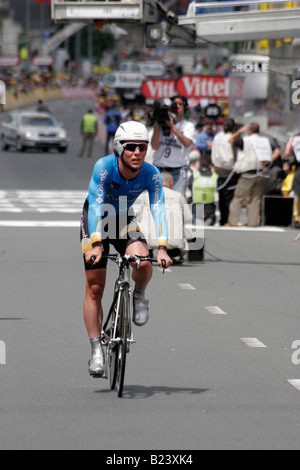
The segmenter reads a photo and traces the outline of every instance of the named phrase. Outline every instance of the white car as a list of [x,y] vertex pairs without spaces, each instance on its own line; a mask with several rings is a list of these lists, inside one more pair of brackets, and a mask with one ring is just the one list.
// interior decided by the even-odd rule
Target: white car
[[50,114],[31,111],[14,111],[10,113],[2,124],[1,135],[1,140],[2,150],[8,150],[14,146],[20,151],[24,151],[27,149],[32,149],[36,148],[41,149],[45,152],[52,148],[54,148],[63,153],[67,151],[68,145],[67,133],[56,121]]

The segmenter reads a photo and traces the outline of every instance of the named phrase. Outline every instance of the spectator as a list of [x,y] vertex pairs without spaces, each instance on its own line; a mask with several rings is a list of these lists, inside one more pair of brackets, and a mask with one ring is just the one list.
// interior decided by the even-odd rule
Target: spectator
[[[187,250],[187,242],[185,237],[184,226],[192,223],[192,215],[189,206],[186,202],[185,198],[178,192],[173,190],[174,182],[172,176],[168,173],[161,173],[164,190],[166,213],[169,231],[168,250],[168,254],[173,260],[175,262],[181,263]],[[140,202],[141,202],[138,220],[140,227],[146,238],[150,249],[154,250],[157,246],[157,241],[154,223],[151,215],[148,194],[144,192],[141,197]]]
[[84,156],[86,145],[88,149],[88,158],[91,158],[95,139],[98,129],[98,122],[96,117],[93,113],[93,110],[88,110],[88,112],[83,116],[81,124],[81,131],[83,140],[81,149],[79,154],[79,158]]
[[203,67],[202,61],[195,57],[194,60],[192,72],[193,75],[202,75]]
[[212,143],[215,136],[215,132],[212,124],[206,124],[202,132],[199,133],[198,138],[196,144],[197,149],[201,152],[202,155],[211,155]]
[[235,133],[230,140],[232,144],[246,131],[248,131],[249,136],[245,136],[241,142],[241,150],[238,150],[237,161],[235,165],[235,171],[241,175],[236,188],[233,199],[230,205],[230,213],[228,223],[229,226],[238,226],[241,209],[244,202],[249,194],[251,199],[248,207],[247,218],[247,227],[256,227],[261,208],[261,203],[264,186],[264,177],[262,171],[265,166],[272,161],[272,149],[268,138],[259,136],[260,128],[257,123],[253,123],[249,126],[245,126]]
[[113,98],[108,98],[107,103],[107,108],[104,117],[104,123],[106,126],[107,132],[106,145],[105,150],[106,154],[109,154],[109,145],[110,141],[114,139],[115,134],[122,120],[122,116],[116,106]]
[[216,222],[216,211],[215,198],[218,176],[212,167],[209,156],[202,155],[200,159],[199,171],[196,170],[190,180],[190,185],[192,192],[192,199],[193,223],[196,223],[197,206],[204,204],[204,219],[205,225],[213,226]]
[[7,104],[6,103],[6,86],[4,81],[0,80],[0,108],[2,113],[3,111],[3,105]]
[[40,99],[39,101],[38,99],[37,111],[39,112],[43,112],[50,113],[50,110],[48,106],[44,104],[44,102]]
[[239,175],[237,175],[233,169],[235,161],[234,149],[230,141],[232,137],[233,133],[236,129],[236,125],[233,119],[227,119],[224,124],[223,131],[219,132],[215,137],[212,144],[212,155],[211,153],[212,162],[219,177],[218,180],[219,204],[220,216],[220,225],[223,226],[228,223],[229,211],[230,204],[233,198],[235,189],[238,181]]
[[[298,134],[291,138],[287,144],[285,151],[285,157],[292,156],[294,156],[296,161],[296,169],[292,188],[296,196],[298,203],[298,216],[300,213],[300,133],[298,133]],[[299,221],[295,223],[295,228],[299,229],[300,225]]]
[[264,174],[266,177],[264,181],[264,195],[282,195],[282,186],[283,182],[287,175],[284,168],[284,164],[288,162],[283,162],[280,148],[276,147],[273,151],[271,163],[265,167]]
[[196,133],[194,124],[186,119],[188,111],[188,104],[186,98],[180,96],[176,96],[171,99],[177,106],[175,113],[177,122],[169,114],[169,119],[165,123],[169,132],[163,132],[163,126],[159,123],[155,121],[151,144],[152,148],[155,152],[153,156],[153,164],[158,167],[161,172],[167,172],[171,174],[174,182],[174,190],[179,191],[185,198],[188,180],[188,173],[190,162],[190,153],[194,144],[196,143]]

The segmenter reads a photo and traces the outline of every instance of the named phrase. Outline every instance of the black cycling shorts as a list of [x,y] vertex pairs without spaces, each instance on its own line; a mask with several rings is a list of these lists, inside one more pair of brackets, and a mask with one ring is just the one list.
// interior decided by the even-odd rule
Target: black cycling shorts
[[[144,236],[140,230],[136,220],[136,216],[125,214],[124,215],[111,217],[110,215],[102,218],[102,236],[103,252],[108,254],[110,251],[110,245],[112,245],[119,254],[124,255],[126,252],[128,246],[138,241],[143,243],[147,246],[147,242]],[[88,202],[86,201],[82,212],[80,232],[80,240],[81,242],[89,243],[90,237],[88,226]],[[88,271],[94,269],[105,269],[107,266],[107,258],[103,257],[99,263],[93,266],[85,261],[85,255],[84,260],[85,270]]]

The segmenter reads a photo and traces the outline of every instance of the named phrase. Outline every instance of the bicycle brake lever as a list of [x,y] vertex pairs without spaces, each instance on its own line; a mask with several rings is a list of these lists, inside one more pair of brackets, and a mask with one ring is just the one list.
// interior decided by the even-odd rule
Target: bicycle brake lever
[[140,269],[141,261],[141,260],[138,256],[135,261],[138,271]]

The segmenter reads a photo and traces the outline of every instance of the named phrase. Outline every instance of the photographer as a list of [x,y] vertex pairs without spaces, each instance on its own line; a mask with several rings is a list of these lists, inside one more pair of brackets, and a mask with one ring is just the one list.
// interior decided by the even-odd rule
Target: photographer
[[197,140],[195,127],[193,123],[185,119],[188,109],[188,104],[186,98],[179,96],[171,98],[172,104],[168,109],[162,105],[160,109],[157,105],[152,114],[152,118],[154,123],[154,130],[151,145],[155,152],[153,158],[153,164],[162,172],[170,173],[174,182],[174,190],[179,192],[185,197],[186,193],[188,176],[188,171],[190,163],[190,153]]

